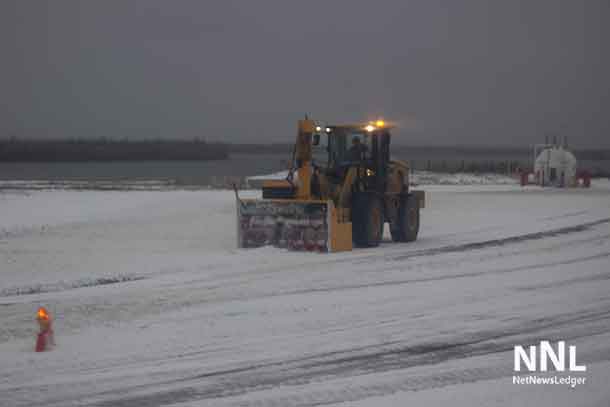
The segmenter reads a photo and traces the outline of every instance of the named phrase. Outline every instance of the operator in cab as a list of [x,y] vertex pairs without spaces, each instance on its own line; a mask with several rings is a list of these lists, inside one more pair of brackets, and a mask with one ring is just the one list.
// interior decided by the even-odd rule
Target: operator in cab
[[348,151],[348,157],[351,162],[358,162],[362,160],[364,156],[367,151],[367,146],[362,143],[359,136],[354,136],[352,140],[352,145]]

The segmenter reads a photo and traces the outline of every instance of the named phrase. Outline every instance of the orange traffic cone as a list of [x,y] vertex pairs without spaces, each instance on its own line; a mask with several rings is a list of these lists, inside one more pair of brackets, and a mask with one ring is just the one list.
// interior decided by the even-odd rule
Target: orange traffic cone
[[54,334],[52,326],[52,319],[50,314],[44,307],[40,307],[37,313],[37,319],[40,329],[37,338],[35,352],[42,352],[48,350],[55,345],[54,338]]

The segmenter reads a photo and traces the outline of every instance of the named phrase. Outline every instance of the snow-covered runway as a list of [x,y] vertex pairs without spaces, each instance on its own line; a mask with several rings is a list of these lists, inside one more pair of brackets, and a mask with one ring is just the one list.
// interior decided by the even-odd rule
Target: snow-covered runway
[[[521,189],[515,186],[428,186],[428,207],[422,213],[420,240],[410,244],[385,243],[379,248],[332,254],[293,253],[271,248],[235,250],[235,207],[232,191],[42,191],[0,194],[0,405],[18,406],[249,405],[293,406],[347,403],[360,406],[417,404],[432,405],[608,405],[610,366],[610,187],[606,180],[597,182],[591,190]],[[572,389],[563,385],[512,385],[513,346],[536,344],[541,340],[564,340],[578,347],[578,361],[587,365],[587,383]],[[55,316],[58,346],[51,352],[34,354],[35,312],[39,305],[46,305]]]

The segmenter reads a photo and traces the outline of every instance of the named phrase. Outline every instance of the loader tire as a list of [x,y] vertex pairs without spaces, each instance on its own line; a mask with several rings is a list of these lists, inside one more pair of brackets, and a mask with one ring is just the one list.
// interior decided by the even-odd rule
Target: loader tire
[[418,235],[420,222],[420,212],[419,203],[414,195],[407,195],[405,198],[401,199],[398,215],[397,224],[391,226],[392,239],[396,242],[408,242],[415,241]]
[[354,244],[358,247],[377,247],[382,239],[384,220],[384,214],[383,205],[381,199],[373,194],[362,193],[360,194],[355,194],[352,209],[352,217],[353,239]]

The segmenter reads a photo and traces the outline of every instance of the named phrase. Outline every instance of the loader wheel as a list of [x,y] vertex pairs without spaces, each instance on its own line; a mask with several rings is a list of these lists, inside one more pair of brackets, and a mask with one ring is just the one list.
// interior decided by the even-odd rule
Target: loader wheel
[[398,242],[408,242],[415,241],[419,232],[420,216],[419,202],[417,200],[413,195],[408,195],[406,198],[401,200],[396,225],[392,225],[391,232],[393,241]]
[[377,247],[382,239],[384,219],[384,214],[382,202],[378,197],[372,194],[356,194],[352,206],[352,217],[353,239],[356,246],[361,247]]

